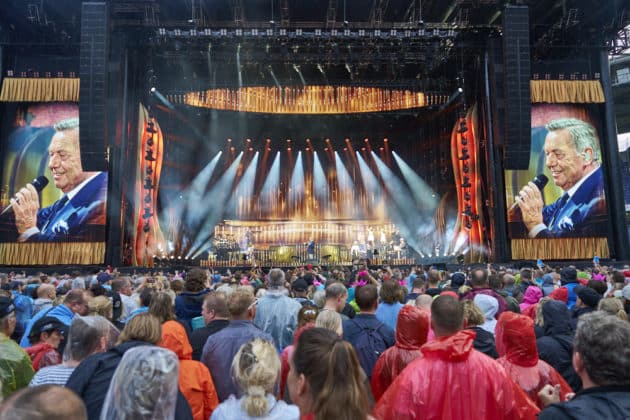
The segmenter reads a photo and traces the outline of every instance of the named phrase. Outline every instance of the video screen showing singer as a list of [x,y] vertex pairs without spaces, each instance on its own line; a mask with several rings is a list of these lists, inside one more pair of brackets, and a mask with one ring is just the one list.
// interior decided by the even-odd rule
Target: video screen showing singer
[[515,202],[521,212],[522,221],[530,238],[592,237],[605,236],[607,231],[606,203],[599,142],[596,130],[591,124],[575,118],[563,118],[551,121],[545,127],[548,132],[545,138],[544,147],[545,165],[549,171],[553,182],[565,192],[552,203],[545,205],[541,190],[532,181],[523,187],[515,198]]
[[71,118],[59,122],[54,126],[55,132],[51,139],[48,149],[48,167],[51,173],[54,186],[64,194],[59,199],[49,206],[41,209],[38,191],[32,184],[26,184],[10,201],[18,242],[33,241],[45,242],[50,241],[103,241],[105,237],[105,211],[107,192],[107,172],[84,172],[82,168],[79,139],[79,118]]

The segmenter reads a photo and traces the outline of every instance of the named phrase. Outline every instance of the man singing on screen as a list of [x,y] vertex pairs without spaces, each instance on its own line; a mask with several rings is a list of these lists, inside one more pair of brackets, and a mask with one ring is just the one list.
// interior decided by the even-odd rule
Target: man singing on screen
[[606,213],[604,185],[598,138],[594,127],[587,123],[577,119],[568,118],[551,121],[546,127],[548,131],[544,146],[545,162],[555,184],[563,190],[564,194],[554,202],[545,206],[541,192],[532,181],[519,192],[515,200],[521,210],[523,221],[531,238],[541,238],[606,236]]
[[84,172],[82,168],[79,141],[79,119],[69,119],[60,122],[54,126],[56,131],[52,138],[48,149],[49,155],[48,166],[51,172],[55,187],[63,192],[63,196],[49,207],[40,209],[39,197],[35,188],[30,184],[20,190],[11,202],[15,216],[15,224],[18,235],[18,242],[31,241],[104,241],[105,209],[107,190],[107,172]]

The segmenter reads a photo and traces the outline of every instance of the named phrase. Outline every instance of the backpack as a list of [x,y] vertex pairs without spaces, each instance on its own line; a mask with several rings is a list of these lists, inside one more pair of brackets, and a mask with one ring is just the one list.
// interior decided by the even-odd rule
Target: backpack
[[375,329],[360,324],[353,319],[351,320],[354,324],[361,329],[362,333],[357,335],[353,341],[353,345],[356,351],[360,364],[368,378],[371,378],[372,371],[379,357],[387,348],[387,344],[378,331],[384,324],[379,322]]

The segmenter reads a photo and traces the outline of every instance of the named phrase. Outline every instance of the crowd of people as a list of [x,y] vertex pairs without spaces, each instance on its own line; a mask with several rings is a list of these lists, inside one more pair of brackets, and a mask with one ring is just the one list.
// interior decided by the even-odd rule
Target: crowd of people
[[596,266],[583,269],[572,267],[460,267],[458,272],[419,267],[314,267],[310,265],[293,269],[250,270],[217,272],[195,268],[182,272],[154,272],[126,275],[110,268],[94,273],[0,274],[0,419],[426,419],[618,419],[630,417],[630,269]]

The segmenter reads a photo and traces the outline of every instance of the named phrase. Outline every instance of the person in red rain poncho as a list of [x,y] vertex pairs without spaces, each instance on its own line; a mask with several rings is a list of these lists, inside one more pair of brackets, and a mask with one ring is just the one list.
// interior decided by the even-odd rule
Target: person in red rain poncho
[[541,409],[545,408],[538,396],[538,392],[546,385],[560,385],[560,393],[563,402],[566,398],[566,394],[572,392],[571,388],[560,374],[551,366],[542,360],[539,360],[536,344],[533,322],[529,317],[510,312],[505,312],[499,318],[496,330],[496,345],[500,358],[496,361],[503,366],[509,375],[529,396]]
[[453,419],[464,420],[491,419],[496,420],[535,419],[539,409],[528,397],[517,384],[512,381],[504,369],[492,359],[473,348],[475,331],[463,330],[463,307],[458,301],[449,296],[437,296],[431,307],[431,323],[437,339],[424,345],[421,349],[423,356],[411,362],[397,378],[379,400],[374,410],[374,416],[378,419]]
[[400,311],[398,315],[395,339],[395,345],[386,350],[378,359],[374,368],[371,380],[371,388],[376,402],[380,398],[394,380],[407,365],[415,359],[421,356],[420,347],[426,343],[430,323],[428,314],[415,306],[405,305]]

